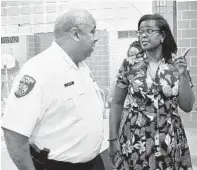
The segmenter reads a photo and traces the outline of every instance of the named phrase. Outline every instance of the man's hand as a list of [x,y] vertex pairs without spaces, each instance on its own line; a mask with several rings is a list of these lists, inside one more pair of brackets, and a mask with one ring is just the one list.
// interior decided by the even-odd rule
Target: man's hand
[[187,67],[186,56],[190,49],[191,48],[187,48],[183,53],[181,56],[177,56],[174,54],[172,54],[172,56],[173,62],[178,71],[179,71],[180,75],[186,75],[187,73]]

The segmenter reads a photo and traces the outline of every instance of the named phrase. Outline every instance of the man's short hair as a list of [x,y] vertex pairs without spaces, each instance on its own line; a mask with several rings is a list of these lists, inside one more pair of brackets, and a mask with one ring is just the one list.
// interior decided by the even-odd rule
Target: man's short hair
[[76,27],[83,24],[87,24],[91,21],[89,20],[94,20],[92,16],[88,11],[81,9],[73,9],[68,11],[67,11],[60,15],[56,20],[54,30],[54,34],[55,38],[58,38],[62,36],[64,32],[69,32],[71,28]]

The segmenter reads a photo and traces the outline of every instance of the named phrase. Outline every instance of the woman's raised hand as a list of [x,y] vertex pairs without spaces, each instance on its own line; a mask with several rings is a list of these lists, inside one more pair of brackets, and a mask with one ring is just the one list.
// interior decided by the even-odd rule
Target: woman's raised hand
[[180,75],[186,75],[187,73],[187,65],[186,56],[190,49],[191,48],[187,48],[183,53],[181,56],[177,56],[174,54],[172,54],[172,59],[174,64],[178,71],[179,71]]

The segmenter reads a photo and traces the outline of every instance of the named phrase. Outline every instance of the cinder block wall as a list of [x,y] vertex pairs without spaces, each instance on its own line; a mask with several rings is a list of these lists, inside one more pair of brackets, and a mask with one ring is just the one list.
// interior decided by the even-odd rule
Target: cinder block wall
[[[159,13],[165,17],[169,23],[172,30],[178,46],[178,55],[180,55],[184,52],[185,48],[186,50],[189,46],[191,49],[187,56],[187,61],[190,71],[191,78],[194,85],[193,89],[194,91],[196,100],[192,112],[188,113],[184,113],[183,111],[179,111],[183,121],[187,127],[197,127],[197,73],[197,1],[181,1],[177,0],[177,2],[176,3],[172,1],[167,1],[164,5],[163,1],[153,1],[153,13]],[[167,9],[173,9],[173,13],[169,10]]]
[[94,77],[98,83],[99,86],[104,89],[107,88],[109,88],[110,84],[110,68],[109,49],[109,33],[106,31],[99,31],[98,37],[99,39],[97,43],[96,42],[96,47],[91,57],[86,59],[86,62],[90,68]]
[[[190,52],[188,53],[187,58],[188,64],[191,72],[191,76],[193,81],[194,86],[193,88],[195,93],[196,99],[197,100],[197,1],[187,1],[183,2],[177,2],[177,24],[178,34],[177,39],[179,50],[179,54],[184,52],[185,49],[189,47],[191,48]],[[195,107],[197,107],[197,102],[196,100],[196,103]]]
[[[192,81],[194,85],[193,89],[195,93],[195,97],[196,99],[195,104],[193,110],[190,114],[190,115],[182,113],[183,119],[184,121],[188,120],[194,122],[195,125],[197,121],[197,1],[179,1],[181,2],[177,2],[177,34],[177,41],[179,50],[179,54],[183,53],[186,48],[190,47],[191,49],[186,58],[188,63],[192,80]],[[194,126],[197,127],[197,125]]]
[[162,15],[168,22],[173,33],[175,38],[177,37],[176,20],[177,19],[176,16],[176,8],[175,3],[176,5],[175,1],[171,0],[166,1],[160,0],[156,0],[158,1],[153,0],[152,6],[153,4],[152,12],[154,13],[158,13]]

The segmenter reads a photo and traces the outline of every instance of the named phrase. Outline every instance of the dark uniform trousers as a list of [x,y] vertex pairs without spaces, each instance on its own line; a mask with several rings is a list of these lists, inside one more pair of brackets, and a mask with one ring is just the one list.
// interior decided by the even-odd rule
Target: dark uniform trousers
[[[52,160],[46,160],[46,164],[45,164],[44,168],[41,169],[46,170],[105,170],[104,164],[102,159],[100,155],[100,153],[97,157],[90,161],[85,163],[71,163],[58,161]],[[40,170],[40,168],[36,166],[35,165],[36,169],[36,170]]]
[[50,151],[49,149],[45,148],[42,150],[41,150],[34,144],[30,144],[30,152],[32,159],[33,162],[36,169],[37,170],[105,170],[103,161],[100,154],[98,155],[92,160],[88,162],[84,163],[72,163],[59,161],[48,159],[47,158]]

